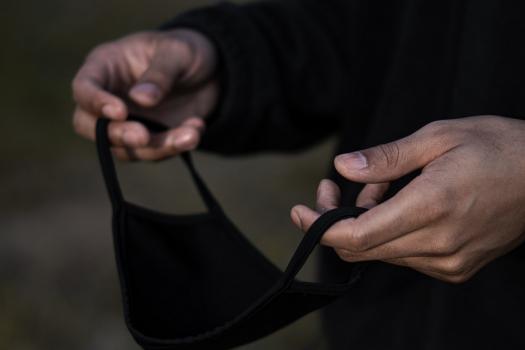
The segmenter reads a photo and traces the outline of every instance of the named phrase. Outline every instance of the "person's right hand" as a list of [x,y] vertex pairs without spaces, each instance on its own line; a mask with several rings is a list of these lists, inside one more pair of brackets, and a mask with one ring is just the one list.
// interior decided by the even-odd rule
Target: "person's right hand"
[[[115,156],[124,160],[154,160],[166,158],[195,148],[200,140],[200,135],[204,127],[204,120],[215,108],[218,97],[218,85],[216,75],[217,55],[213,44],[203,35],[195,31],[184,29],[177,29],[172,31],[154,32],[140,32],[96,47],[88,56],[73,81],[72,86],[76,107],[73,118],[73,125],[76,132],[86,138],[94,140],[96,119],[105,116],[113,121],[109,124],[109,134]],[[127,120],[128,113],[138,114],[169,126],[170,130],[160,134],[151,134],[141,123]]]

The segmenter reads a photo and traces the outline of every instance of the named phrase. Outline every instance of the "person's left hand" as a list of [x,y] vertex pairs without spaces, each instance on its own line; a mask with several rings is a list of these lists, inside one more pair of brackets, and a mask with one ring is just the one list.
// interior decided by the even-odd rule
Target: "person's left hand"
[[[340,155],[335,158],[335,167],[340,174],[349,180],[367,184],[359,195],[356,205],[371,208],[356,219],[343,220],[333,225],[324,235],[321,243],[334,248],[338,255],[347,262],[378,260],[409,267],[440,280],[456,283],[465,282],[486,264],[520,245],[525,240],[525,121],[493,116],[482,116],[432,122],[406,138],[358,152]],[[292,221],[305,232],[321,213],[338,206],[340,194],[336,184],[324,179],[318,187],[316,211],[302,205],[295,206],[291,213]],[[420,168],[423,172],[391,198],[380,203],[389,182]]]

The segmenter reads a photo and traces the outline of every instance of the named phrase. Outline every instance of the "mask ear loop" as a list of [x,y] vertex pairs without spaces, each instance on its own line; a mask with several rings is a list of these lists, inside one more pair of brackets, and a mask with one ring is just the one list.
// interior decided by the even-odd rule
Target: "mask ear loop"
[[312,225],[303,238],[291,259],[284,272],[284,277],[287,285],[292,285],[302,290],[307,289],[330,293],[336,293],[345,291],[353,281],[352,277],[349,281],[342,283],[328,283],[306,282],[296,281],[295,277],[302,268],[313,251],[320,241],[325,232],[334,224],[340,220],[355,217],[357,217],[368,210],[367,209],[358,207],[340,207],[329,211],[320,216]]
[[[99,118],[96,125],[96,139],[98,155],[107,189],[112,203],[115,208],[120,207],[124,201],[110,148],[111,147],[108,134],[108,126],[110,121],[105,118]],[[222,213],[222,209],[198,173],[193,163],[190,153],[186,152],[180,155],[191,176],[209,212]],[[159,124],[138,116],[129,115],[128,119],[137,121],[142,123],[152,132],[161,132],[167,130],[166,126]]]
[[99,118],[96,125],[96,144],[98,156],[103,175],[104,180],[113,208],[117,209],[121,207],[123,203],[123,198],[122,194],[116,173],[116,171],[112,155],[110,149],[110,144],[107,130],[109,124],[109,120],[105,118]]
[[190,173],[191,176],[197,188],[209,211],[222,214],[222,210],[220,206],[205,183],[200,176],[195,167],[190,153],[186,152],[181,154],[181,156]]

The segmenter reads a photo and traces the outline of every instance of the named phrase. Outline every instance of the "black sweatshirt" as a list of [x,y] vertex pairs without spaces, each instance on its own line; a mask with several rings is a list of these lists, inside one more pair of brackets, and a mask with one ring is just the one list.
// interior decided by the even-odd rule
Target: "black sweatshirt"
[[[339,135],[338,153],[349,152],[404,137],[434,120],[491,114],[517,118],[525,117],[525,2],[496,0],[444,1],[297,0],[259,2],[246,5],[223,4],[186,13],[169,23],[168,27],[188,27],[201,31],[214,41],[220,53],[223,94],[220,105],[204,136],[202,148],[224,154],[237,154],[264,151],[289,151],[307,147],[330,135]],[[327,308],[324,313],[325,332],[334,349],[525,349],[525,265],[524,245],[491,263],[465,284],[457,285],[447,284],[408,269],[377,262],[370,264],[362,280],[349,296]],[[323,278],[340,279],[350,264],[342,262],[328,249],[324,249],[322,265]],[[361,185],[353,184],[337,176],[332,168],[332,175],[342,188],[345,204],[353,204]],[[414,175],[395,182],[390,191],[390,197]]]

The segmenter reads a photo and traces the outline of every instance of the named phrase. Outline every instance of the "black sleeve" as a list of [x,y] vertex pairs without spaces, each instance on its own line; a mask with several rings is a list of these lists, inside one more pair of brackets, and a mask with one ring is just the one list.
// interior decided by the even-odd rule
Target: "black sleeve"
[[338,130],[343,118],[348,118],[352,61],[351,38],[347,34],[352,30],[353,0],[284,0],[280,1],[264,1],[242,5],[225,3],[184,13],[165,25],[164,28],[183,27],[195,29],[205,34],[216,44],[221,58],[220,70],[222,89],[221,101],[203,137],[201,148],[225,154],[237,154],[267,150],[294,150],[311,145]]

